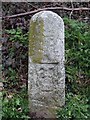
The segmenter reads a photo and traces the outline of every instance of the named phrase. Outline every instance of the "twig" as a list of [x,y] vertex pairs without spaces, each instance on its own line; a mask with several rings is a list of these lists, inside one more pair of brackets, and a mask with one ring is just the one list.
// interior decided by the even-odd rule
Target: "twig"
[[69,17],[71,19],[73,12],[74,7],[73,4],[72,0],[71,1],[72,10]]
[[90,8],[82,7],[84,8],[75,8],[71,9],[73,8],[61,7],[49,7],[47,8],[39,9],[32,11],[18,14],[14,15],[1,17],[3,18],[1,19],[10,18],[23,17],[24,16],[34,14],[41,11],[48,10],[60,10],[73,11],[71,10],[76,11],[82,10],[83,11],[90,10]]
[[29,4],[29,5],[36,9],[37,9],[37,7],[30,3]]

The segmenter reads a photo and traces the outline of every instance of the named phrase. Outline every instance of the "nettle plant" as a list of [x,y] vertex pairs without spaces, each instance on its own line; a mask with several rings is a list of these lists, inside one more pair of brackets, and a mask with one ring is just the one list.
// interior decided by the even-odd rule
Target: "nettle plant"
[[15,29],[5,30],[6,34],[10,35],[9,36],[9,40],[12,41],[16,42],[15,41],[17,42],[18,40],[18,42],[23,44],[24,45],[28,45],[28,32],[26,33],[23,32],[21,28],[17,28]]
[[63,109],[60,109],[57,113],[58,119],[61,120],[71,120],[82,119],[80,118],[85,119],[86,119],[90,117],[88,110],[89,106],[88,103],[87,105],[88,100],[85,95],[76,95],[70,92],[70,94],[69,92],[66,96],[66,104]]
[[[65,60],[66,68],[66,103],[64,107],[57,112],[58,114],[58,119],[63,120],[68,119],[66,120],[73,119],[73,120],[80,119],[86,119],[90,117],[89,110],[90,109],[89,102],[90,98],[88,94],[89,94],[89,88],[87,82],[89,80],[90,76],[90,40],[90,27],[86,23],[75,21],[77,20],[73,20],[66,18],[64,18],[65,28],[65,52],[66,62]],[[87,88],[81,88],[79,87],[86,83],[85,87],[87,84]],[[76,83],[80,83],[80,85],[78,84]]]
[[66,18],[64,18],[64,22],[66,27],[65,34],[65,43],[66,41],[65,45],[66,51],[65,49],[66,61],[66,75],[68,76],[69,80],[73,81],[77,79],[82,79],[82,77],[85,81],[85,79],[88,80],[90,76],[90,59],[89,61],[90,57],[90,28],[88,24],[81,22],[75,21],[77,20],[73,20]]
[[4,95],[3,99],[2,108],[3,113],[2,116],[2,120],[8,120],[21,119],[28,120],[30,118],[28,114],[29,112],[27,96],[28,96],[27,93],[28,92],[24,89],[20,92],[17,93],[19,94],[15,93],[17,94],[10,92],[12,93],[5,91],[3,91],[3,97]]

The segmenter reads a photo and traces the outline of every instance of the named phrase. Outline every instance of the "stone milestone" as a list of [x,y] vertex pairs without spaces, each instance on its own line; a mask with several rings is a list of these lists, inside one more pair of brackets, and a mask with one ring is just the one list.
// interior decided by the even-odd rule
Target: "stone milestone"
[[28,78],[28,86],[29,104],[31,117],[40,118],[56,118],[56,110],[57,110],[64,105],[65,101],[65,76],[64,57],[64,25],[63,21],[61,17],[55,13],[50,11],[43,11],[39,12],[34,15],[33,16],[30,21],[29,38],[29,59]]

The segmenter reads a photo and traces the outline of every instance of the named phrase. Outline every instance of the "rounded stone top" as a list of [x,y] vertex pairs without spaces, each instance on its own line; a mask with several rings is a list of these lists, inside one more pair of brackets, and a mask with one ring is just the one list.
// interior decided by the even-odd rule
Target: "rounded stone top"
[[63,23],[63,19],[56,13],[51,11],[41,11],[33,15],[32,19],[33,21],[37,19],[38,17],[42,19],[43,17],[43,21],[45,18],[45,21],[47,17],[52,18],[50,19],[54,18],[55,20],[55,17],[57,21],[59,19],[60,22]]
[[63,58],[64,54],[64,26],[63,19],[57,14],[51,11],[42,11],[40,12],[39,12],[34,15],[33,16],[30,21],[30,27],[29,38],[30,52],[30,56],[33,62],[36,63],[56,63],[54,64],[61,62],[59,61],[63,61],[64,57]]

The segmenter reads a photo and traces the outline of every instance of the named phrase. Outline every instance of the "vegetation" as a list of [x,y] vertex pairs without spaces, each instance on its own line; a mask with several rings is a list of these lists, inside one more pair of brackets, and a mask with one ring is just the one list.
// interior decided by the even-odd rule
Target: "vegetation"
[[84,95],[76,95],[70,92],[71,93],[67,93],[66,96],[66,103],[65,107],[61,110],[58,111],[58,118],[60,118],[60,120],[68,120],[73,119],[74,120],[82,118],[83,119],[87,119],[89,116],[89,114],[88,111],[89,113],[88,109],[89,107],[87,103],[88,101],[87,97]]
[[[26,63],[25,58],[27,56],[28,52],[25,46],[29,45],[28,44],[28,33],[23,33],[23,32],[20,28],[16,28],[18,29],[5,30],[5,32],[8,36],[8,38],[7,45],[8,43],[9,45],[9,46],[6,50],[5,54],[3,56],[11,58],[12,62],[15,58],[15,62],[17,62],[12,64],[14,65],[9,64],[9,61],[7,64],[3,65],[4,82],[3,83],[4,87],[3,94],[3,105],[2,103],[3,115],[2,120],[8,120],[20,119],[20,118],[24,120],[28,120],[29,116],[28,97],[26,85],[26,79],[23,83],[24,78],[22,76],[23,73],[22,72],[23,67],[21,59]],[[19,56],[17,56],[17,54],[15,54],[18,53],[19,50]],[[25,55],[24,53],[23,55],[23,51],[26,51]],[[26,66],[24,70],[28,68],[27,67]],[[26,76],[25,73],[24,76]],[[21,50],[24,49],[26,50]],[[22,78],[19,77],[21,76]],[[8,44],[7,46],[6,46],[7,48]],[[18,51],[16,50],[18,49]],[[27,64],[25,65],[27,66]],[[18,44],[15,44],[16,43]],[[13,44],[15,45],[12,45]],[[14,66],[16,67],[13,67]]]
[[[65,106],[61,109],[57,111],[57,116],[59,120],[64,120],[72,119],[74,120],[79,119],[81,118],[85,120],[85,119],[90,117],[90,112],[89,114],[90,108],[90,98],[89,94],[90,86],[89,88],[90,70],[90,29],[88,25],[88,24],[80,22],[66,18],[64,18],[65,28],[65,48],[66,48],[65,52],[66,62],[65,60],[66,74],[66,102]],[[13,84],[18,85],[19,81],[18,75],[17,71],[11,68],[8,71],[8,76],[6,82],[7,83],[12,84],[12,87],[7,86],[5,89],[4,93],[3,91],[4,96],[3,101],[3,117],[4,119],[15,118],[24,118],[28,119],[28,101],[26,91],[24,87],[17,92],[16,91],[11,95],[9,89],[8,91],[8,87],[10,90],[13,86]],[[28,46],[28,33],[23,33],[23,31],[19,28],[15,29],[7,30],[6,31],[9,36],[9,40],[13,42],[17,42],[17,40],[20,44]],[[11,49],[13,48],[10,48],[10,52],[14,52]]]
[[65,34],[65,38],[66,44],[65,43],[66,52],[65,50],[66,59],[66,63],[65,61],[66,67],[66,103],[63,109],[58,111],[58,116],[60,120],[71,119],[81,119],[79,118],[85,119],[90,117],[89,108],[90,110],[90,104],[89,106],[90,100],[89,92],[90,88],[89,86],[90,72],[90,52],[90,29],[88,25],[84,23],[73,20],[72,20],[65,18],[64,17],[64,22],[66,27]]
[[22,44],[24,45],[28,45],[28,33],[24,33],[19,27],[17,29],[5,30],[5,32],[9,34],[9,40],[12,41],[17,42],[17,41]]
[[28,116],[29,111],[28,104],[28,99],[27,95],[28,97],[26,90],[24,89],[20,92],[13,93],[9,91],[10,92],[5,91],[3,92],[4,96],[3,103],[3,120],[9,120],[7,119],[12,120],[21,118],[25,120],[29,120],[27,119],[31,117]]

